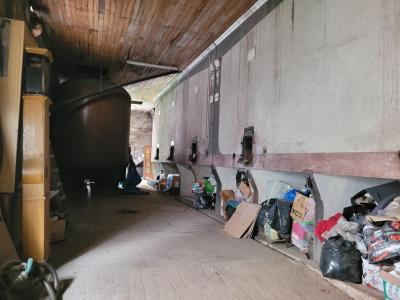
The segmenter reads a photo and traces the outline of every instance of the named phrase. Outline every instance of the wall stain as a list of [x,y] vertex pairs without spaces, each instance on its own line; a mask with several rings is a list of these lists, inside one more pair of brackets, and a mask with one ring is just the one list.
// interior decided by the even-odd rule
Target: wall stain
[[295,0],[292,0],[292,4],[291,15],[292,31],[293,33],[294,29],[294,18],[295,6],[294,4]]

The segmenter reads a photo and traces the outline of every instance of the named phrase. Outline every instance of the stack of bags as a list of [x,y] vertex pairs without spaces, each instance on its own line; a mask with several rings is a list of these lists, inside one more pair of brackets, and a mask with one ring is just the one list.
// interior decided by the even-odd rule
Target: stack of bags
[[400,182],[394,182],[364,190],[355,195],[351,200],[351,206],[344,208],[343,213],[339,213],[326,220],[317,223],[315,234],[323,243],[320,264],[320,269],[324,276],[335,279],[357,283],[361,283],[384,292],[386,299],[400,300]]
[[400,197],[396,197],[387,207],[382,210],[377,211],[375,215],[369,215],[365,218],[369,224],[363,228],[364,242],[367,248],[367,254],[363,259],[363,284],[377,289],[383,291],[388,299],[400,299]]
[[291,243],[305,253],[310,253],[312,248],[313,233],[315,214],[315,203],[312,197],[309,197],[311,192],[307,189],[300,190],[292,188],[287,188],[284,192],[277,194],[275,198],[267,200],[261,204],[261,210],[257,220],[258,235],[270,242],[274,242],[281,241]]

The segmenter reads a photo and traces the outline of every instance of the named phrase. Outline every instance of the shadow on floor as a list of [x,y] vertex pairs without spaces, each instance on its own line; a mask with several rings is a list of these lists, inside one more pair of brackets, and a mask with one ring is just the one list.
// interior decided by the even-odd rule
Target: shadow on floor
[[156,192],[151,192],[147,195],[126,195],[108,191],[94,191],[89,199],[84,191],[78,191],[66,191],[70,213],[67,227],[66,240],[58,243],[52,244],[49,261],[54,267],[59,268],[65,264],[72,261],[97,247],[101,244],[130,238],[132,232],[139,230],[146,231],[146,227],[149,222],[148,218],[153,217],[161,211],[168,211],[172,209],[178,211],[182,211],[188,209],[185,205],[176,200],[172,197],[166,197]]

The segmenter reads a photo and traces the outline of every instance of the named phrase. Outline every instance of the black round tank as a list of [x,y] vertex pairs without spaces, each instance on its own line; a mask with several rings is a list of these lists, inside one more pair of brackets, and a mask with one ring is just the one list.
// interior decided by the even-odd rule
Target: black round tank
[[[64,187],[69,188],[83,187],[85,178],[95,182],[95,186],[105,188],[116,187],[118,182],[125,178],[125,169],[128,163],[129,134],[130,126],[130,96],[122,87],[92,98],[82,100],[56,108],[60,104],[73,98],[94,93],[99,91],[99,80],[91,78],[75,78],[67,81],[58,86],[52,100],[54,109],[51,115],[50,132],[52,145]],[[102,80],[102,89],[112,86],[113,83]]]

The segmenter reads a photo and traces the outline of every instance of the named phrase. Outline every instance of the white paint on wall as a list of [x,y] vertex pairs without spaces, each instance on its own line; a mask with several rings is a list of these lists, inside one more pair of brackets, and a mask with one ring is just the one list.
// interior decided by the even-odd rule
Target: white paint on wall
[[248,51],[247,58],[249,62],[254,61],[256,54],[256,48],[254,47],[252,48]]

